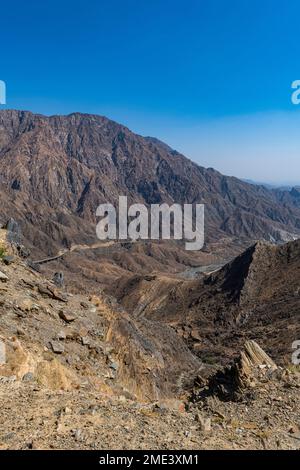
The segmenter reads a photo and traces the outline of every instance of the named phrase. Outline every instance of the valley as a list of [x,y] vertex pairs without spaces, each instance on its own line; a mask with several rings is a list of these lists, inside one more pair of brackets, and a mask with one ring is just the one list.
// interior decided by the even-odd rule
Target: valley
[[[0,368],[0,421],[4,430],[0,436],[0,448],[108,449],[119,448],[228,449],[299,448],[299,368],[291,362],[293,343],[300,338],[299,308],[300,304],[300,188],[277,190],[251,184],[197,165],[159,140],[136,135],[127,128],[104,117],[77,113],[66,116],[44,116],[22,111],[0,111],[0,339],[7,358]],[[117,204],[120,195],[127,194],[129,204],[205,204],[205,243],[201,251],[189,251],[182,240],[97,240],[97,206],[107,203]]]

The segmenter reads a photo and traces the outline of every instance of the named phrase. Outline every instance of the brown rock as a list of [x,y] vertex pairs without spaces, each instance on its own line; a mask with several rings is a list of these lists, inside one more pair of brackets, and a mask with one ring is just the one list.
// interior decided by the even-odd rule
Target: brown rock
[[271,370],[273,371],[277,369],[277,367],[275,363],[255,341],[251,340],[245,343],[244,349],[241,353],[240,358],[237,364],[237,377],[238,383],[240,388],[252,387],[255,386],[256,381],[255,378],[259,370],[261,373],[265,370]]
[[51,347],[54,353],[58,354],[62,354],[64,351],[64,347],[62,343],[58,341],[50,341]]
[[77,317],[72,313],[70,312],[68,312],[61,310],[59,312],[59,317],[67,323],[70,323],[76,320]]
[[31,299],[27,298],[28,299],[24,299],[18,304],[18,308],[23,312],[29,312],[33,310],[39,310],[39,308]]
[[196,419],[199,423],[200,427],[200,430],[205,433],[209,433],[211,430],[211,418],[204,418],[199,412],[196,417]]
[[0,282],[7,282],[9,279],[7,275],[0,271]]

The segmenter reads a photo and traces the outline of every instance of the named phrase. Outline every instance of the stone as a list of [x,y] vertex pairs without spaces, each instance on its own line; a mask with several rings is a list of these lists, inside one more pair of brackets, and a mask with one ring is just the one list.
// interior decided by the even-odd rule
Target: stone
[[196,419],[199,423],[200,427],[200,430],[205,433],[209,433],[211,430],[211,418],[204,418],[199,412],[196,417]]
[[274,371],[277,369],[277,365],[274,362],[256,342],[251,340],[245,342],[243,351],[241,352],[239,360],[236,366],[237,377],[238,387],[242,389],[255,386],[257,382],[255,375],[255,371],[258,370],[262,373],[264,370],[269,371]]
[[6,362],[6,347],[5,343],[1,340],[0,341],[0,366],[5,364]]
[[61,340],[65,340],[67,336],[65,332],[65,331],[62,330],[58,332],[57,335],[57,339]]
[[36,304],[35,305],[31,299],[27,298],[28,299],[24,299],[18,304],[18,308],[23,312],[29,312],[35,310],[39,310],[39,308]]
[[38,450],[38,445],[36,441],[32,440],[33,441],[28,442],[27,446],[28,448],[29,449],[34,450]]
[[90,343],[89,338],[86,336],[85,336],[81,337],[82,346],[83,345],[89,345]]
[[190,333],[191,338],[196,341],[201,341],[201,339],[202,339],[200,334],[198,330],[194,329],[192,329]]
[[68,302],[67,295],[58,291],[57,289],[53,288],[53,286],[40,284],[36,287],[38,287],[38,292],[44,297],[49,297],[55,300],[58,300],[62,302],[67,303]]
[[297,434],[299,431],[299,427],[297,425],[293,425],[289,428],[288,432],[291,434]]
[[[273,361],[255,341],[251,340],[245,342],[244,347],[239,356],[232,365],[221,370],[217,371],[215,375],[211,376],[208,382],[209,389],[220,398],[228,400],[239,400],[246,396],[248,400],[254,400],[257,396],[258,390],[262,391],[262,383],[266,382],[280,370]],[[273,397],[269,396],[269,399]]]
[[42,270],[39,264],[36,263],[30,260],[26,260],[28,261],[26,263],[28,267],[36,272],[41,273],[42,271]]
[[9,256],[7,255],[2,258],[2,261],[5,265],[9,265],[13,263],[14,262],[14,258],[13,256]]
[[53,282],[54,282],[56,286],[61,287],[65,286],[64,285],[64,276],[63,272],[56,272],[53,277]]
[[93,295],[89,297],[89,301],[95,306],[97,307],[97,306],[101,305],[101,301],[99,297],[95,295]]
[[27,372],[22,378],[23,381],[26,382],[34,380],[34,376],[32,372]]
[[72,313],[70,312],[68,312],[61,310],[59,312],[59,317],[67,323],[70,323],[76,320],[77,317]]
[[76,442],[82,441],[83,437],[82,430],[80,429],[75,429],[77,430],[72,430],[72,433],[74,437]]
[[7,240],[11,243],[17,244],[20,242],[22,235],[20,225],[12,218],[11,218],[4,224],[3,228],[8,231],[7,232]]
[[109,366],[110,368],[111,369],[115,371],[118,369],[118,364],[115,362],[110,362]]
[[10,432],[6,434],[2,437],[2,440],[5,441],[15,438],[18,435],[14,432]]
[[62,354],[64,351],[64,347],[62,343],[58,341],[51,341],[50,344],[52,349],[54,353],[58,354]]
[[0,282],[7,282],[9,279],[7,275],[0,271]]
[[82,301],[81,303],[80,301],[80,305],[85,309],[88,309],[89,308],[89,304],[86,302]]
[[79,332],[80,337],[84,337],[88,336],[89,331],[85,326],[81,326],[79,329],[78,334]]
[[25,332],[20,328],[17,328],[16,333],[17,336],[21,336],[21,337],[25,336]]
[[31,253],[29,249],[22,245],[17,245],[17,248],[19,256],[24,259],[29,258],[29,257]]

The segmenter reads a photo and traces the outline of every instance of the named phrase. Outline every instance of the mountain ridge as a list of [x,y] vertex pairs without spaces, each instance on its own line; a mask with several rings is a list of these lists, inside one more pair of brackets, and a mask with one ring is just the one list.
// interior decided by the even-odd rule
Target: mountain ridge
[[[227,244],[231,246],[226,256],[237,253],[239,242],[242,249],[254,240],[263,239],[279,242],[289,241],[300,236],[300,199],[298,191],[288,192],[273,191],[247,184],[236,178],[225,176],[213,169],[201,167],[156,139],[139,136],[123,126],[102,116],[78,113],[73,113],[66,116],[54,115],[50,117],[23,111],[1,110],[0,115],[0,196],[3,203],[0,218],[2,225],[13,216],[21,225],[25,240],[38,258],[59,252],[62,247],[69,247],[74,244],[93,244],[96,239],[96,209],[99,204],[105,202],[117,203],[119,194],[127,194],[129,204],[138,202],[148,205],[154,203],[204,203],[206,207],[205,221],[206,250],[212,254]],[[154,261],[159,264],[162,258],[156,245],[149,242],[149,247],[136,247],[130,255],[138,267]],[[187,255],[179,245],[171,245],[178,254],[178,259],[184,260],[183,265],[203,262],[206,253],[193,253],[193,257]],[[115,257],[115,263],[120,264],[128,254],[124,251],[124,256]],[[126,260],[125,270],[129,266]],[[165,243],[160,249],[165,250]]]

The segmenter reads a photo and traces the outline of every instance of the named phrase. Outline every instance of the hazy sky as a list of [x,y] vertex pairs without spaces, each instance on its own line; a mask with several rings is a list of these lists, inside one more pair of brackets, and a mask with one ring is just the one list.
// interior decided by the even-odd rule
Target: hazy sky
[[16,1],[1,4],[0,52],[0,80],[5,80],[7,89],[7,108],[25,109],[50,114],[78,111],[102,114],[125,124],[138,133],[156,136],[204,166],[211,166],[225,173],[259,181],[277,183],[300,183],[300,108],[291,104],[291,82],[300,78],[299,43],[300,1],[296,0],[285,2],[281,0],[86,0]]

